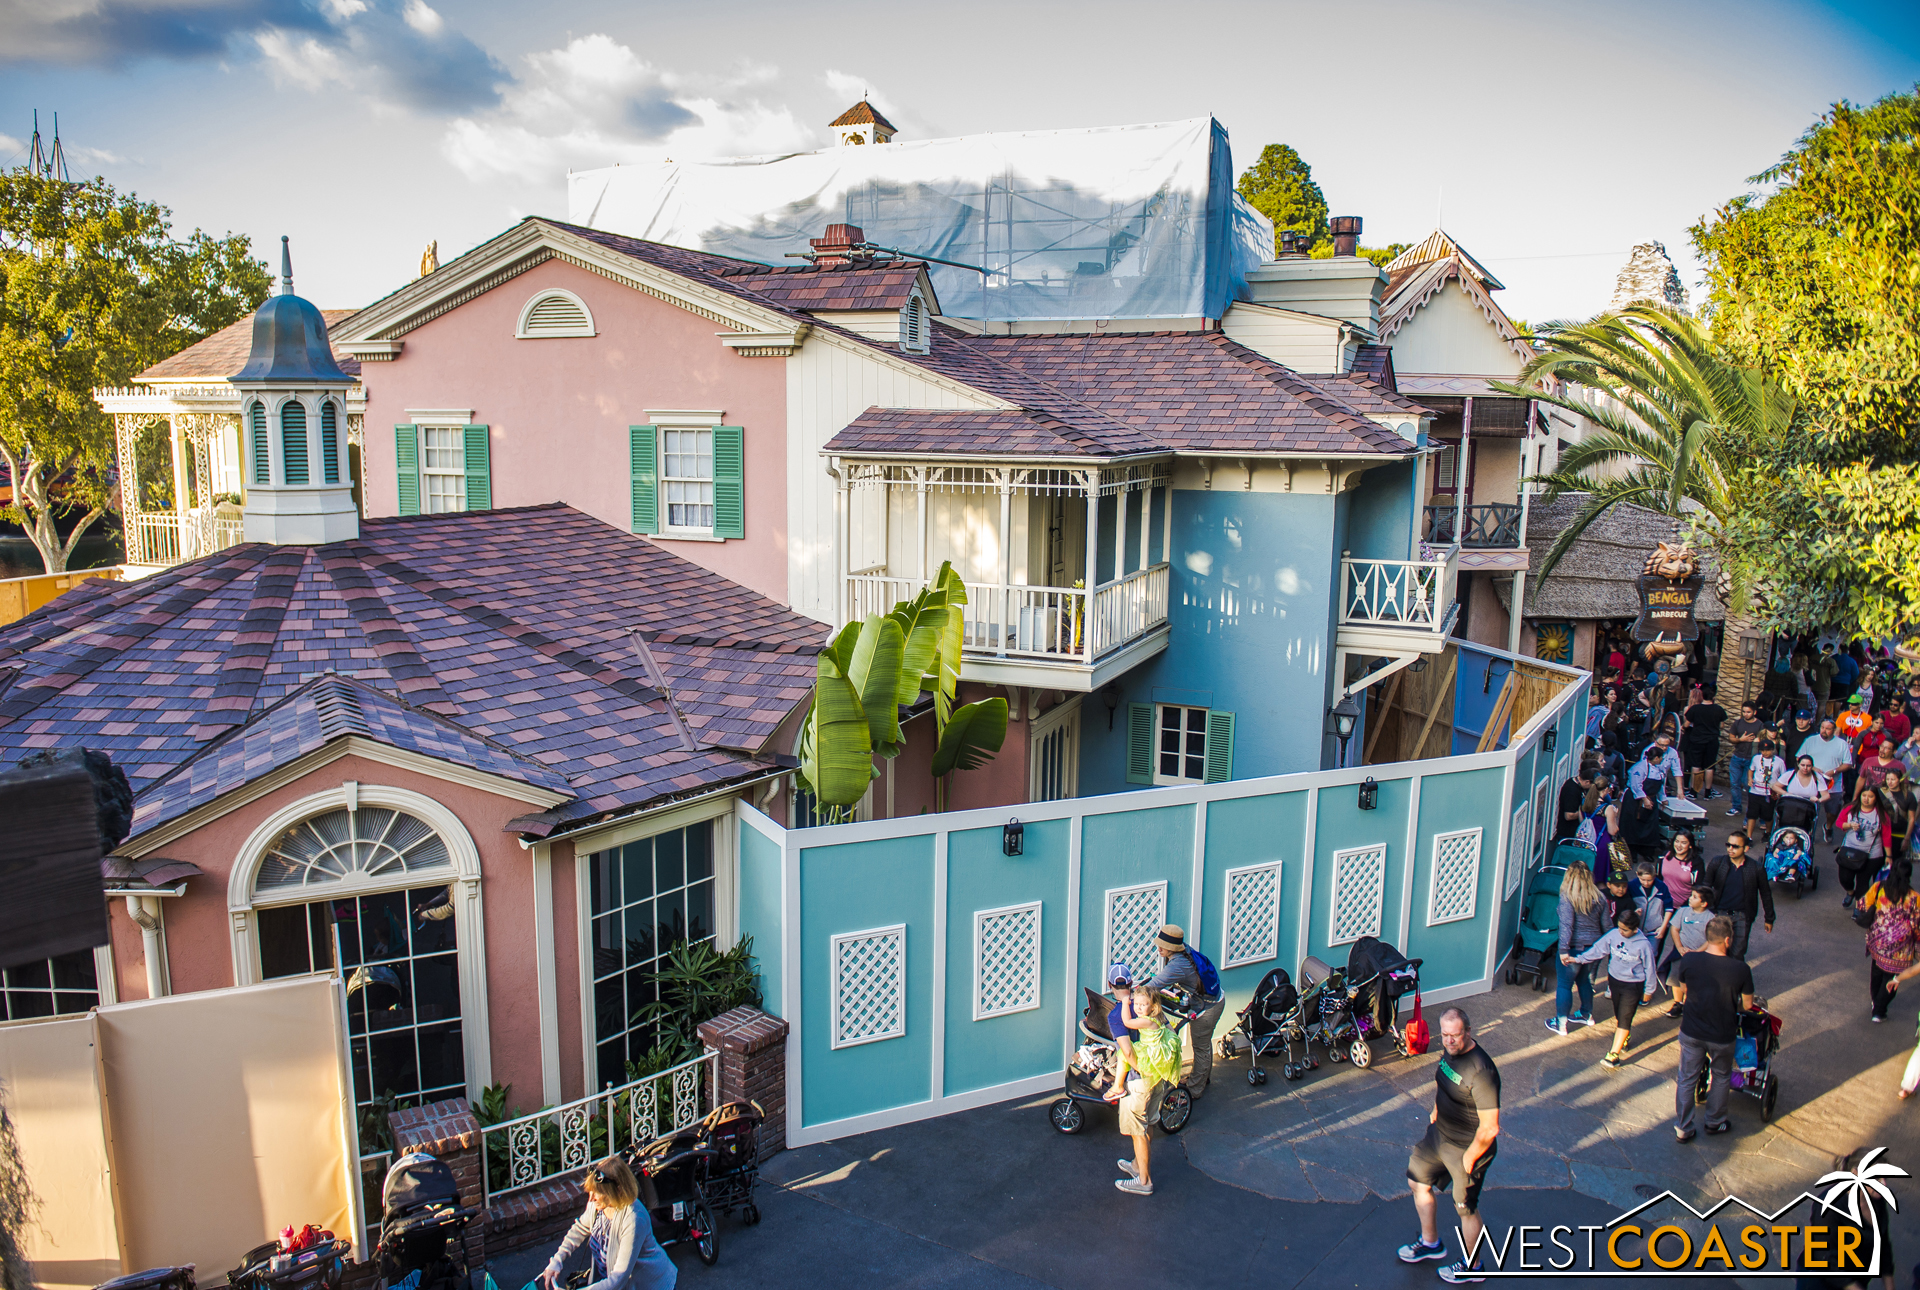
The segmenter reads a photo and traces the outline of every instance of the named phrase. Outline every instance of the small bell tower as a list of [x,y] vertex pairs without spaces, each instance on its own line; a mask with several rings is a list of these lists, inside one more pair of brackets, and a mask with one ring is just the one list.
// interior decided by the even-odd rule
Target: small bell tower
[[897,133],[897,129],[864,98],[829,124],[840,146],[857,146],[889,143]]
[[243,516],[246,541],[280,544],[322,544],[358,537],[359,527],[349,474],[346,435],[346,393],[354,380],[335,363],[321,310],[293,292],[289,239],[283,236],[281,288],[255,312],[249,362],[230,382],[241,392],[246,489]]

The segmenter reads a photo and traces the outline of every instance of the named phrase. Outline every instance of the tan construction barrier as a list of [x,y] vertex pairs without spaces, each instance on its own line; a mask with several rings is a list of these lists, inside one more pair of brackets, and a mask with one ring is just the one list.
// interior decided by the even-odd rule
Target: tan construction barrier
[[286,1227],[311,1223],[363,1244],[344,1018],[337,978],[317,976],[104,1007],[89,1016],[0,1028],[0,1070],[11,1071],[8,1093],[29,1177],[43,1202],[40,1230],[30,1231],[28,1251],[43,1287],[93,1285],[100,1265],[111,1260],[110,1274],[193,1262],[201,1284],[216,1283],[246,1252]]

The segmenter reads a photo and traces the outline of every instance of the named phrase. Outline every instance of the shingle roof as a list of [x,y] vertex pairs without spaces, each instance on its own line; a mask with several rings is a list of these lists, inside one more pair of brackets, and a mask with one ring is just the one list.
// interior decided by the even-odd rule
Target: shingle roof
[[876,124],[891,132],[895,132],[895,127],[873,108],[867,100],[863,99],[847,110],[829,124],[829,128],[854,125]]
[[[743,267],[724,272],[722,276],[738,279],[759,296],[798,310],[898,310],[906,305],[924,270],[920,260],[853,261],[845,266],[830,268],[813,265]],[[931,285],[925,292],[931,298]]]
[[1357,412],[1369,416],[1433,416],[1432,410],[1375,382],[1356,370],[1345,374],[1299,374],[1298,379]]
[[[306,751],[312,740],[356,733],[575,795],[547,815],[558,826],[724,784],[771,768],[767,739],[809,692],[825,626],[567,506],[552,505],[501,511],[364,521],[360,539],[318,547],[238,546],[131,583],[90,583],[0,631],[0,755],[81,742],[111,753],[136,788],[137,829]],[[678,730],[628,631],[652,634],[651,654],[699,748],[683,750]],[[313,688],[317,678],[354,677],[352,692]],[[359,704],[358,727],[340,713],[345,696]]]
[[[826,451],[845,454],[916,455],[939,453],[962,455],[1091,458],[1161,452],[1158,445],[1143,434],[1123,433],[1117,438],[1102,438],[1037,410],[941,410],[869,408],[826,443]],[[1111,423],[1100,417],[1103,429]]]
[[1355,356],[1349,374],[1362,377],[1392,393],[1398,393],[1397,381],[1392,359],[1391,346],[1374,344],[1363,344],[1356,347]]
[[[138,381],[197,379],[223,382],[246,367],[251,349],[253,314],[243,318],[139,373]],[[341,351],[337,345],[332,347],[335,361],[348,375],[359,375],[359,360]],[[321,310],[330,335],[337,324],[359,311],[350,309]]]

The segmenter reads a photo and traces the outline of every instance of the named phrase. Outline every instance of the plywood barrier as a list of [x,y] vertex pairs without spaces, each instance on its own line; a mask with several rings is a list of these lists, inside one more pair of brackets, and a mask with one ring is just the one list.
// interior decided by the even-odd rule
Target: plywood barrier
[[122,580],[122,571],[118,566],[98,569],[77,570],[56,574],[45,574],[0,580],[0,626],[17,621],[86,581],[99,578]]

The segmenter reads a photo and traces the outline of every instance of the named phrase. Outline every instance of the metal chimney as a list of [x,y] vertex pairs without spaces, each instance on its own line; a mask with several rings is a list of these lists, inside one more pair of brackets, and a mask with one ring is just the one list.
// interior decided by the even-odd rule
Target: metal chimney
[[1362,228],[1362,218],[1356,216],[1332,217],[1328,224],[1333,237],[1334,255],[1339,256],[1351,256],[1356,255]]

